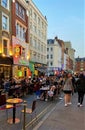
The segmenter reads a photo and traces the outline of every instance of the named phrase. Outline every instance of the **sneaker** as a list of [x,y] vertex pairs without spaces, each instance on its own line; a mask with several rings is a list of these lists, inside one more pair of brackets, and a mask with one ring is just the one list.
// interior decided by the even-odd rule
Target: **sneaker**
[[37,95],[37,99],[40,99],[39,95],[38,97]]
[[77,105],[79,108],[80,104],[80,103],[78,103]]
[[48,101],[48,99],[45,99],[45,101]]
[[65,108],[66,107],[69,105],[65,104]]
[[68,105],[71,105],[73,103],[69,102],[68,101]]
[[80,104],[80,108],[81,107],[84,105]]

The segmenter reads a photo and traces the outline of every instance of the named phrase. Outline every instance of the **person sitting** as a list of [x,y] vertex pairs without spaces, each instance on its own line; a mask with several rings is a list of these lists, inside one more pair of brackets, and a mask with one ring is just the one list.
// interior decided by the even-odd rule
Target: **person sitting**
[[50,89],[47,94],[48,94],[48,98],[52,97],[50,98],[52,98],[52,101],[55,93],[56,88],[55,85],[52,85],[50,88]]

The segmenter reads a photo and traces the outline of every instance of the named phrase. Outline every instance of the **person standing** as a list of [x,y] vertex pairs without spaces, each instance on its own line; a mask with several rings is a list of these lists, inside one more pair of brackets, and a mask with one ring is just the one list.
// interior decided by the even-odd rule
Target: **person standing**
[[67,75],[66,73],[65,79],[65,83],[63,89],[64,95],[65,93],[64,98],[65,102],[65,106],[71,105],[71,97],[73,90],[72,80],[72,76],[69,72]]
[[79,78],[76,83],[78,95],[78,105],[77,103],[78,107],[84,106],[83,105],[83,103],[85,91],[85,78],[83,74],[80,74]]

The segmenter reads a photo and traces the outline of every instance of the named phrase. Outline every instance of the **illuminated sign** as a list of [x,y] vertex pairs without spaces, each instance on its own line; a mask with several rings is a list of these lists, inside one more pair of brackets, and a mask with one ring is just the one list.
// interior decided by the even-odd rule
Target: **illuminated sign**
[[20,46],[16,46],[14,49],[14,54],[18,56],[21,55],[21,47]]

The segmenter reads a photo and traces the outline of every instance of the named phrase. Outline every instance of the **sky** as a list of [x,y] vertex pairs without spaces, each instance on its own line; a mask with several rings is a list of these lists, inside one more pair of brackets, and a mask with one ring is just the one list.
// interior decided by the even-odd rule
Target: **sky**
[[57,36],[59,40],[60,39],[64,41],[70,41],[72,45],[72,48],[75,49],[75,57],[85,57],[85,24],[85,0],[32,0],[37,7],[43,15],[47,17],[47,24],[48,22],[47,31],[47,38],[50,39],[54,39],[56,35]]

